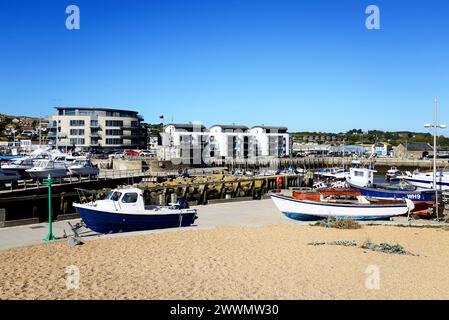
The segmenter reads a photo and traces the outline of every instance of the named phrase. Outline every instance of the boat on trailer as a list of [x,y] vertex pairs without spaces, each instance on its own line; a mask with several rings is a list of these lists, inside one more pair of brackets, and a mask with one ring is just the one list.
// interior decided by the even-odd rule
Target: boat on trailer
[[271,197],[276,206],[284,215],[291,219],[305,221],[312,221],[326,218],[330,216],[337,218],[349,218],[355,220],[380,220],[407,214],[415,208],[413,202],[407,199],[402,200],[385,200],[369,199],[361,195],[357,190],[345,189],[322,189],[318,190],[301,192],[293,191],[292,196],[272,194]]
[[95,200],[85,204],[75,203],[73,205],[87,227],[92,230],[99,233],[110,233],[169,228],[191,226],[197,218],[197,210],[189,208],[187,201],[181,199],[175,204],[171,204],[167,206],[145,205],[144,195],[142,189],[132,188],[124,188],[122,189],[115,189],[108,193],[105,199],[101,200]]

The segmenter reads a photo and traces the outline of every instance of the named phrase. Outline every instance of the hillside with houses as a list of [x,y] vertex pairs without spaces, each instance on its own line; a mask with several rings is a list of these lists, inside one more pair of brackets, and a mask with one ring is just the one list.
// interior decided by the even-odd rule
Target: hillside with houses
[[0,114],[0,142],[4,143],[25,140],[30,140],[35,143],[39,143],[39,136],[42,142],[46,140],[46,129],[48,121],[45,119],[40,119],[35,117],[23,116],[17,116],[4,114]]

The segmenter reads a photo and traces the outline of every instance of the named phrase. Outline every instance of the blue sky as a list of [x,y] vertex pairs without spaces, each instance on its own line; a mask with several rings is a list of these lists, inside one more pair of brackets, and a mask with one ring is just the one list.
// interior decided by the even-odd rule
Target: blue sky
[[[433,120],[433,96],[438,95],[441,123],[449,123],[449,2],[445,0],[334,1],[314,0],[201,0],[69,0],[44,0],[38,1],[0,0],[0,112],[13,114],[48,115],[54,112],[53,107],[62,105],[112,107],[138,110],[148,123],[156,123],[162,113],[169,122],[201,121],[207,125],[222,123],[285,125],[292,131],[346,131],[354,128],[369,129],[426,131],[422,125]],[[65,8],[72,3],[78,5],[81,12],[81,29],[69,31],[65,27]],[[365,25],[365,9],[370,3],[380,7],[381,30],[366,30]]]

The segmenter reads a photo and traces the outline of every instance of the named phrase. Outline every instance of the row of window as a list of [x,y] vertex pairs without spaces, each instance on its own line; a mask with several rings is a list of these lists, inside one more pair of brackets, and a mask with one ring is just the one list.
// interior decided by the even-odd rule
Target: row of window
[[123,121],[121,120],[106,120],[106,126],[111,127],[122,127],[123,125]]
[[93,110],[80,110],[70,109],[68,110],[60,110],[58,111],[58,115],[63,116],[74,116],[78,115],[83,116],[92,116],[105,115],[109,117],[119,117],[134,118],[138,117],[137,113],[127,113],[123,112],[107,111],[105,112]]
[[85,139],[83,138],[70,138],[70,145],[84,145],[85,143]]
[[106,140],[106,144],[109,145],[118,145],[122,144],[122,139],[116,138],[107,138]]
[[70,120],[70,126],[83,126],[85,125],[85,121],[83,120]]
[[122,130],[118,129],[106,129],[106,135],[115,136],[121,136],[122,134]]
[[[84,145],[85,143],[85,139],[83,138],[70,138],[70,145]],[[122,144],[122,139],[111,138],[107,138],[106,140],[106,144],[109,145],[118,145]],[[93,143],[98,143],[98,140],[94,140],[90,141]]]
[[70,129],[70,135],[75,136],[84,136],[85,132],[85,130],[83,129]]
[[[107,127],[123,127],[123,121],[121,120],[106,120],[105,123]],[[70,120],[70,126],[83,126],[85,125],[85,121],[83,120]],[[138,128],[140,125],[138,121],[131,121],[131,127],[136,128]],[[98,126],[98,120],[91,120],[90,123],[91,126]]]

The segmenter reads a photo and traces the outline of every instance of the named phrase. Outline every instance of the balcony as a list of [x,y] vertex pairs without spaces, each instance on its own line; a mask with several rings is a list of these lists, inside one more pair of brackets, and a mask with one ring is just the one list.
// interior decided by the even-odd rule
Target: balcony
[[139,135],[133,134],[127,134],[123,133],[121,137],[125,139],[140,139],[145,138],[145,135],[143,134],[137,134]]
[[146,130],[146,129],[140,126],[133,126],[127,125],[129,126],[121,126],[120,129],[123,130],[131,130],[135,131],[138,130],[142,130],[142,131]]
[[47,134],[48,138],[52,139],[57,138],[67,138],[67,134],[66,133],[50,132]]
[[90,137],[93,138],[101,138],[101,135],[97,132],[93,133],[90,133]]

